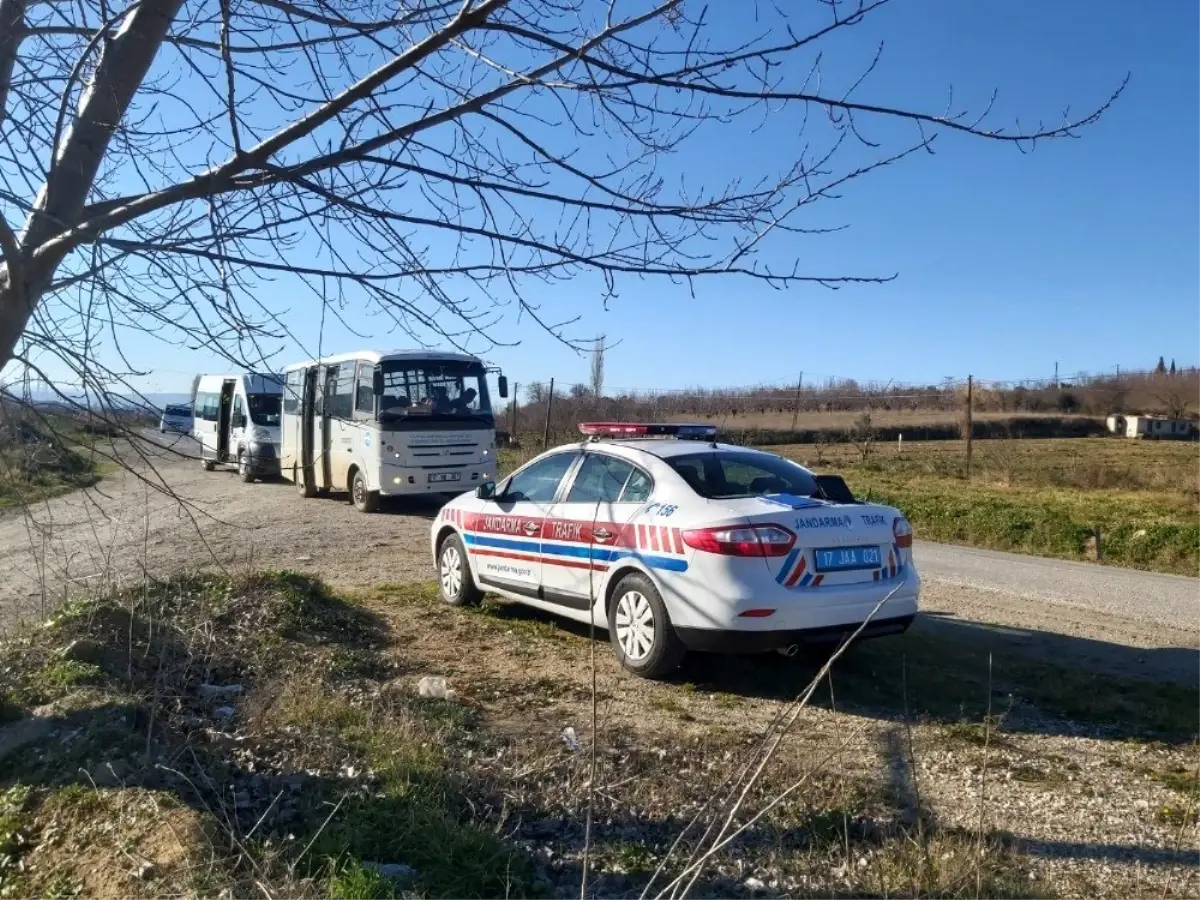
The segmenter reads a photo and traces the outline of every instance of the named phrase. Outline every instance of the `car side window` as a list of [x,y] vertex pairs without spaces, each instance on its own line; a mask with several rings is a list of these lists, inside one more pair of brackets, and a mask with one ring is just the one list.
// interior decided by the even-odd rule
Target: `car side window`
[[634,468],[620,495],[618,502],[627,503],[642,503],[649,499],[653,484],[649,476],[639,469]]
[[577,474],[566,502],[575,503],[617,502],[627,481],[633,470],[633,466],[624,460],[598,453],[588,453]]
[[561,481],[577,458],[577,453],[560,453],[546,458],[525,468],[511,477],[500,500],[506,502],[526,502],[549,503],[554,499]]

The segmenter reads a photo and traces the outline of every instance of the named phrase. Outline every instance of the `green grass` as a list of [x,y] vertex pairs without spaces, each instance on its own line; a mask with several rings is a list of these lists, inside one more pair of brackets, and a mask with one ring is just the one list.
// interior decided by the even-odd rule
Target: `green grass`
[[1200,571],[1200,460],[1194,443],[1132,441],[1115,439],[975,441],[971,479],[966,479],[964,443],[950,441],[878,446],[865,458],[851,445],[797,445],[770,448],[818,470],[842,473],[856,495],[897,507],[910,519],[919,538],[1077,560],[1088,559],[1087,544],[1099,525],[1104,562],[1156,571],[1195,575]]

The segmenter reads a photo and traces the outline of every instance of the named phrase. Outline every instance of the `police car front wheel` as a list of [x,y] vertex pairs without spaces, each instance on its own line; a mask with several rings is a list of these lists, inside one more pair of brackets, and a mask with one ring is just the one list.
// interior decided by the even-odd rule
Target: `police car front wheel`
[[654,584],[642,573],[631,573],[621,578],[614,591],[608,614],[610,640],[618,659],[626,669],[644,678],[659,678],[677,669],[686,652],[674,631],[668,613]]

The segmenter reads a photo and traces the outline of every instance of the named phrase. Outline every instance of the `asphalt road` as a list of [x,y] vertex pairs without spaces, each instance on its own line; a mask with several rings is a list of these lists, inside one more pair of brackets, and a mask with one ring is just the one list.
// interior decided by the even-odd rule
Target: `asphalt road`
[[1111,616],[1147,621],[1173,628],[1196,630],[1200,625],[1200,580],[1183,576],[1160,574],[1109,566],[1044,558],[944,544],[916,541],[913,547],[918,570],[924,581],[993,591],[1091,610]]

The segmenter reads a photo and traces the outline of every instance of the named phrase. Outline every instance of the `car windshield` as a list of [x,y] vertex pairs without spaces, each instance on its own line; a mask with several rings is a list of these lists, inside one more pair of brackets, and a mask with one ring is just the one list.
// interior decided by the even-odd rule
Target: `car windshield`
[[248,394],[247,397],[250,420],[256,425],[266,427],[279,426],[280,422],[282,396],[278,394]]
[[770,454],[741,451],[710,451],[669,457],[665,460],[700,496],[710,499],[733,499],[778,494],[789,494],[799,496],[814,496],[820,492],[812,473],[790,461]]
[[479,362],[453,361],[385,361],[381,366],[383,378],[383,394],[380,398],[380,418],[420,418],[446,420],[462,418],[485,418],[490,420],[492,416],[487,388],[485,370]]

